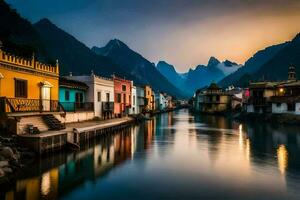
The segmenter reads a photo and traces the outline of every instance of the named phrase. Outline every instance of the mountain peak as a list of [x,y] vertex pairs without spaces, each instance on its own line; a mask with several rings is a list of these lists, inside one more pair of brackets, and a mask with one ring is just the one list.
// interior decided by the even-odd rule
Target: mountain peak
[[298,33],[292,41],[300,41],[300,33]]
[[118,39],[114,39],[110,40],[107,44],[106,47],[111,47],[122,48],[126,47],[124,48],[129,48],[125,43]]
[[219,64],[220,62],[218,59],[212,56],[213,57],[209,57],[211,58],[209,59],[207,67],[215,66]]
[[227,60],[226,60],[222,63],[224,63],[225,67],[230,67],[238,65],[237,63]]
[[56,26],[47,18],[43,18],[41,19],[37,22],[34,24],[39,25],[47,25]]

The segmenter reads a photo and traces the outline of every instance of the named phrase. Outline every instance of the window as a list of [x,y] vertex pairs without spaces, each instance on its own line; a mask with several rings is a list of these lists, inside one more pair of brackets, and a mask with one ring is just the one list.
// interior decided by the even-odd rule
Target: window
[[220,100],[220,96],[218,94],[216,97],[216,101],[219,102]]
[[76,93],[75,95],[75,99],[76,103],[83,103],[83,93]]
[[117,103],[121,103],[121,94],[117,94]]
[[27,98],[28,91],[26,90],[28,90],[28,86],[26,85],[28,85],[27,80],[15,79],[15,97],[23,98]]
[[289,103],[287,105],[288,107],[288,111],[295,111],[295,103]]
[[108,93],[106,93],[106,102],[110,102],[110,94]]
[[70,93],[67,89],[65,92],[65,100],[68,101],[70,100]]
[[277,107],[280,107],[281,105],[281,103],[277,103]]
[[126,91],[126,85],[122,85],[122,91]]
[[101,92],[97,92],[97,98],[98,102],[101,102]]
[[135,94],[133,97],[133,105],[135,105]]
[[126,103],[126,94],[123,94],[123,103]]

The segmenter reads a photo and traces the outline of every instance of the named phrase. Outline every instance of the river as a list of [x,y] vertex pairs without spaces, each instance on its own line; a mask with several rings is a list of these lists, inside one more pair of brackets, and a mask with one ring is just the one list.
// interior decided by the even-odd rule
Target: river
[[10,189],[1,192],[4,199],[25,199],[29,200],[44,199],[76,199],[80,200],[85,199],[300,199],[300,128],[298,127],[259,123],[239,123],[225,117],[219,116],[192,115],[187,109],[159,115],[153,119],[142,124],[125,129],[121,132],[103,136],[85,145],[80,152],[59,153],[51,156],[45,156],[27,168],[19,174],[16,182]]

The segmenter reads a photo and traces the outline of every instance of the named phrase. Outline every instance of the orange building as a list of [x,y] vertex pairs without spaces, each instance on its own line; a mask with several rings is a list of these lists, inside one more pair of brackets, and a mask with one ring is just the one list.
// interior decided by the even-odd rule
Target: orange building
[[6,112],[39,111],[52,111],[57,108],[59,91],[59,67],[58,62],[54,66],[41,63],[35,60],[34,56],[30,59],[18,57],[7,53],[0,49],[0,97],[5,98],[9,105],[2,109]]
[[132,81],[120,78],[114,77],[113,76],[114,84],[114,114],[119,116],[124,115],[129,113],[129,109],[131,108],[131,100],[132,84],[133,86]]
[[155,96],[154,92],[150,86],[146,85],[145,88],[145,98],[146,102],[145,103],[145,107],[146,111],[154,111],[155,107],[155,98],[154,94]]

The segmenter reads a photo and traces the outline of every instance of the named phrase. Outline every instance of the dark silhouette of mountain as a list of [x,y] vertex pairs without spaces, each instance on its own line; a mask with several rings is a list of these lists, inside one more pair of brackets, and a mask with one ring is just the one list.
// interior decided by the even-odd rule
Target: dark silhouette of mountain
[[123,77],[132,78],[132,77],[111,60],[106,57],[96,54],[81,42],[71,35],[59,28],[47,19],[43,19],[33,25],[39,34],[44,46],[48,56],[53,59],[58,59],[60,64],[60,71],[63,76],[71,72],[76,75],[85,74],[90,74],[92,70],[96,74],[108,77],[114,74],[118,75]]
[[5,51],[24,57],[31,57],[34,51],[40,57],[46,57],[43,51],[43,47],[41,44],[38,33],[35,30],[30,22],[24,19],[18,14],[16,10],[10,8],[10,6],[4,1],[0,1],[0,40],[3,44],[3,47]]
[[240,68],[235,72],[227,76],[219,82],[220,87],[221,86],[226,87],[230,85],[240,86],[244,86],[248,84],[248,83],[252,73],[253,74],[257,71],[266,63],[274,57],[279,51],[285,47],[288,43],[283,43],[277,45],[271,46],[259,51],[252,56],[251,58],[246,61],[244,66]]
[[186,73],[178,74],[174,68],[175,67],[163,61],[162,61],[157,64],[157,68],[169,81],[173,83],[180,89],[185,92],[190,96],[192,96],[195,90],[207,86],[212,82],[219,81],[227,75],[232,73],[242,66],[236,63],[226,60],[224,62],[220,62],[219,60],[214,57],[211,57],[208,62],[207,66],[203,65],[198,65],[195,69],[191,69]]
[[92,49],[96,54],[104,56],[112,60],[122,68],[128,72],[133,77],[133,81],[138,84],[147,84],[151,85],[154,89],[159,91],[166,92],[172,95],[181,97],[185,94],[177,88],[171,83],[156,69],[155,65],[136,52],[132,50],[125,44],[119,40],[115,39],[108,42],[106,46],[101,48],[97,47],[93,47]]
[[185,83],[185,87],[188,88],[190,92],[193,92],[200,88],[204,87],[208,85],[212,82],[216,82],[223,78],[225,76],[223,72],[218,67],[219,63],[221,62],[216,59],[217,58],[211,57],[208,62],[207,66],[202,65],[198,65],[194,70],[190,69],[187,75]]
[[182,76],[181,74],[177,73],[173,65],[171,65],[164,61],[159,61],[156,66],[159,72],[168,79],[168,81],[172,83],[178,88],[179,88],[184,91],[185,89],[183,87],[185,80]]
[[274,81],[283,80],[287,80],[288,68],[291,64],[295,66],[296,68],[296,72],[299,76],[300,74],[300,32],[293,40],[287,43],[285,43],[284,47],[279,50],[275,56],[263,65],[260,68],[260,69],[251,76],[251,80],[257,81],[258,80],[265,80]]

